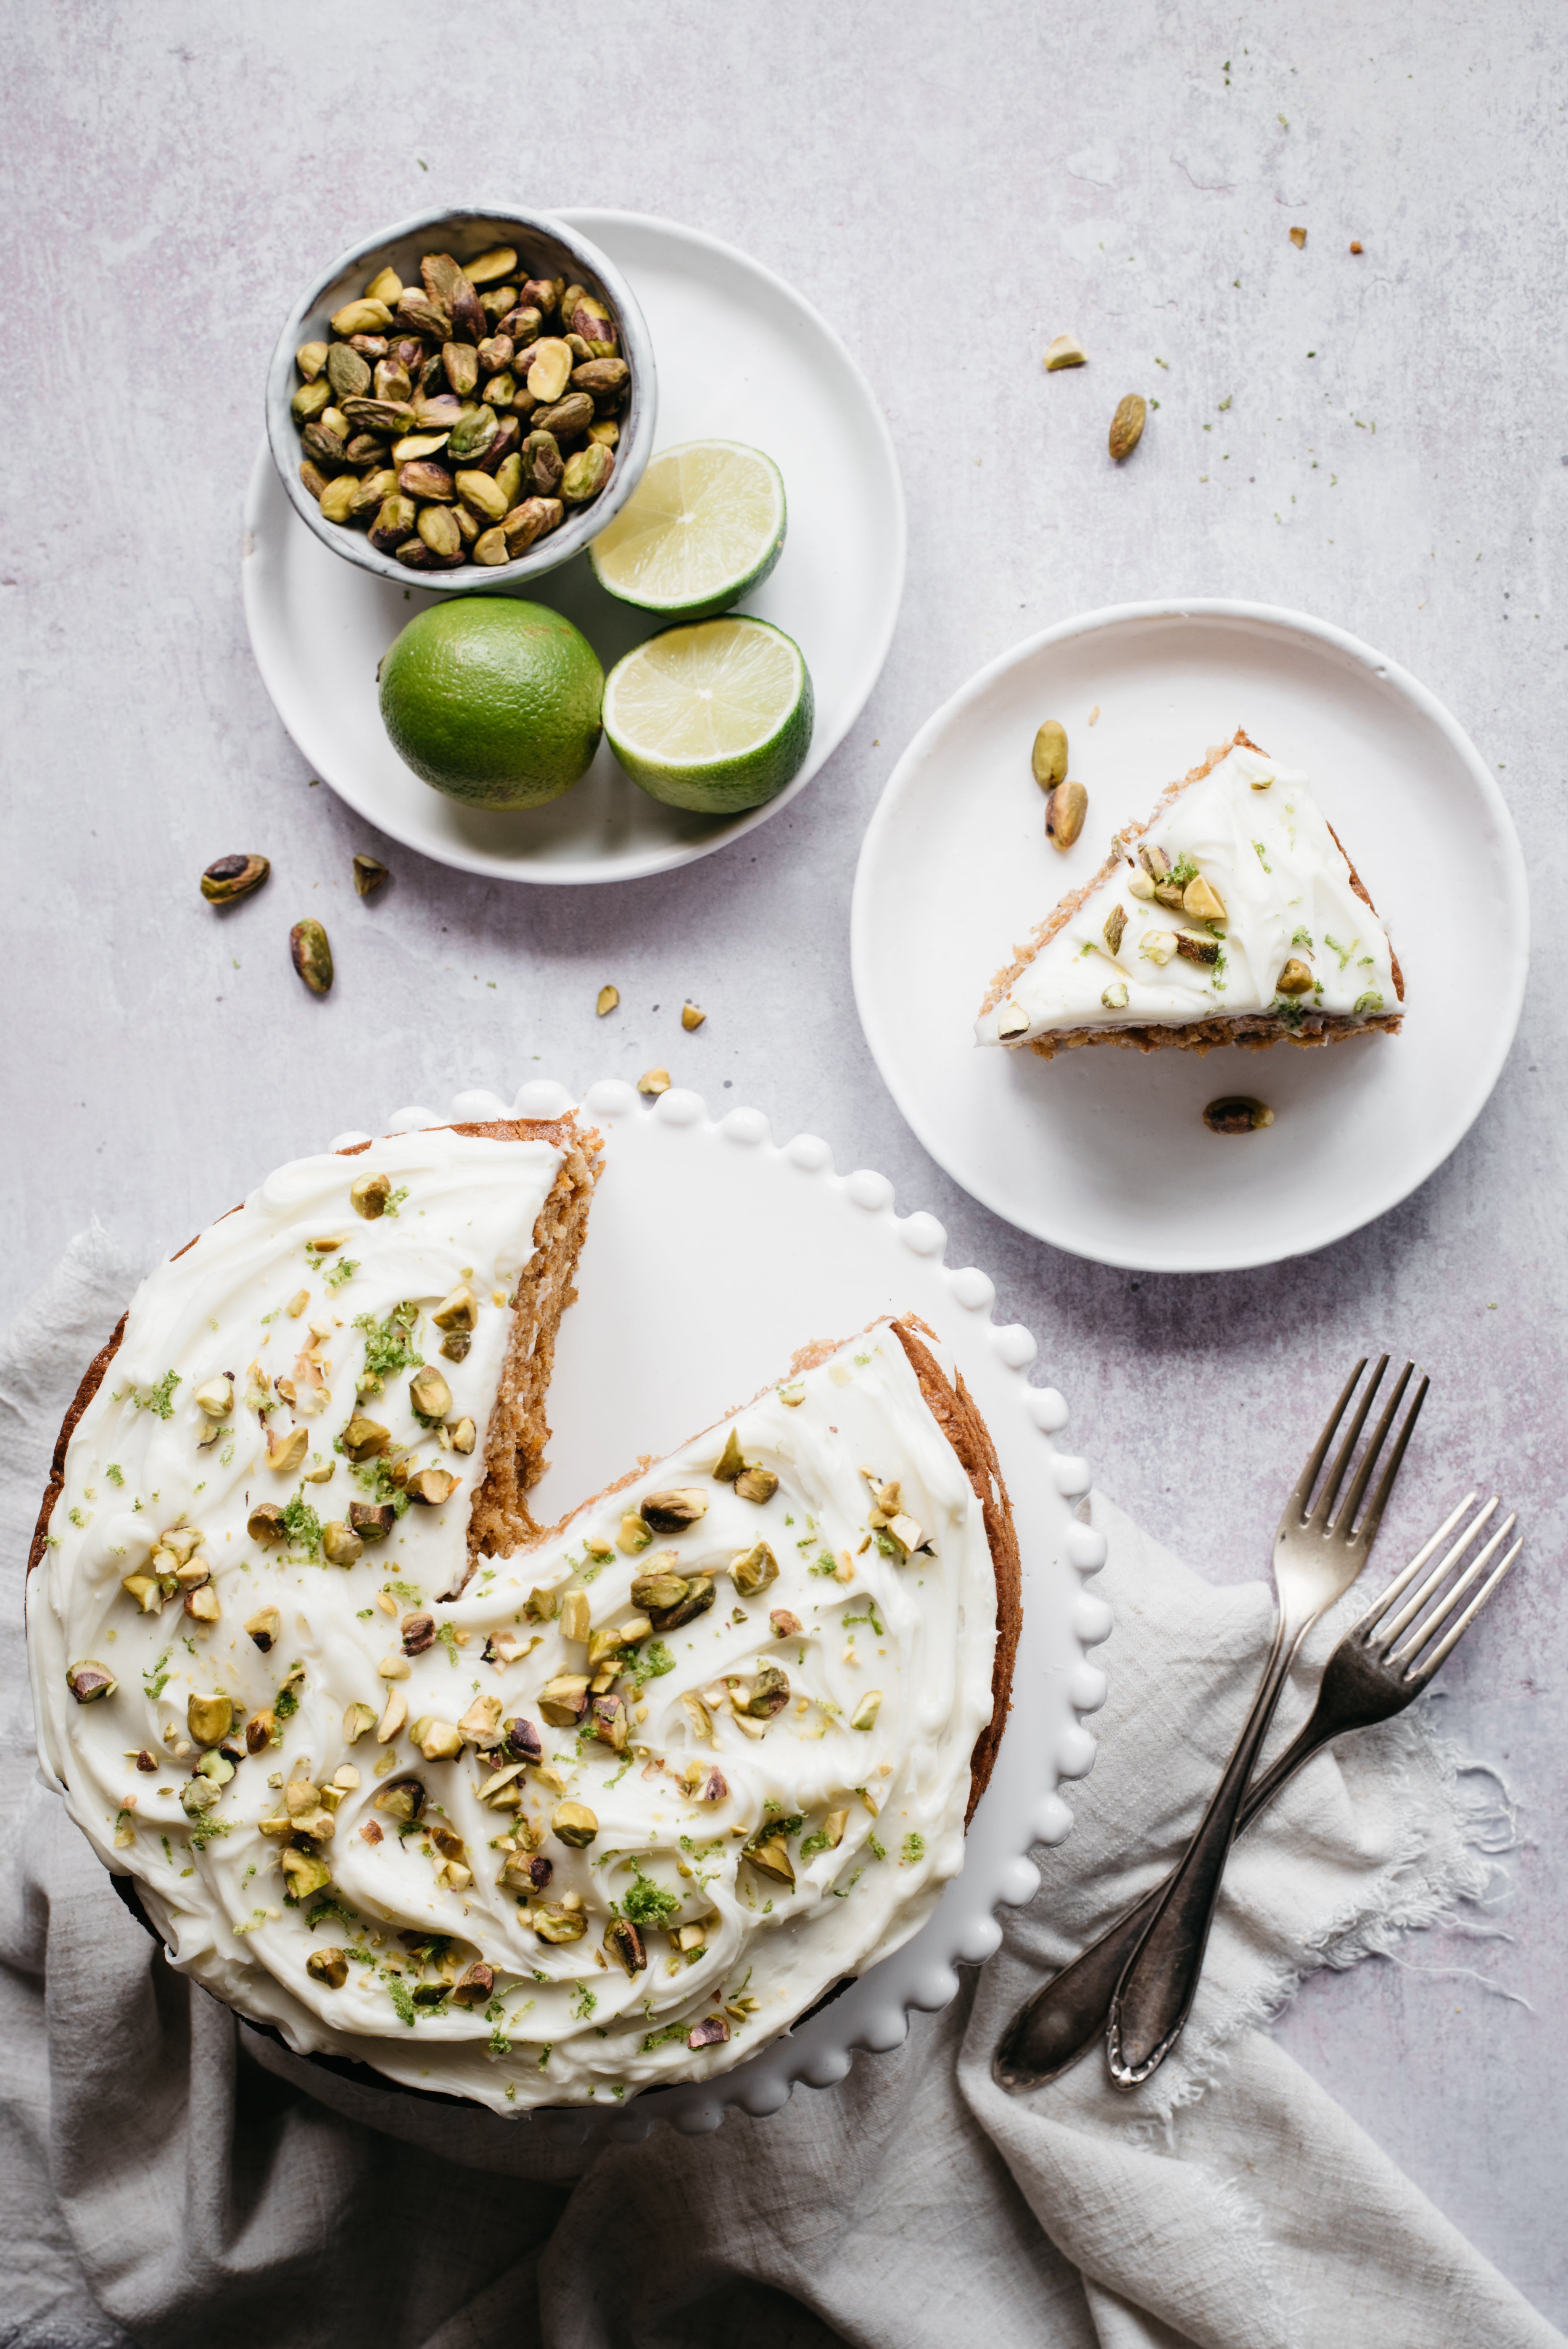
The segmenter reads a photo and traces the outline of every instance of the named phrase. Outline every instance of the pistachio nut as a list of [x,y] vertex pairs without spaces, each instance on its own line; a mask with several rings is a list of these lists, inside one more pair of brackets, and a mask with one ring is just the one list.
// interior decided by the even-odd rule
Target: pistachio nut
[[309,494],[318,502],[326,488],[328,477],[308,458],[301,461],[298,471],[300,481]]
[[1064,334],[1052,340],[1044,356],[1044,371],[1054,372],[1087,364],[1087,355],[1077,337],[1070,334]]
[[794,1868],[784,1839],[769,1826],[765,1826],[742,1846],[742,1857],[766,1877],[793,1889],[795,1883]]
[[343,438],[320,422],[313,420],[305,426],[301,438],[305,454],[322,470],[335,471],[342,463],[344,452]]
[[456,473],[455,483],[458,495],[473,511],[483,515],[493,523],[500,523],[508,510],[508,500],[496,481],[483,471],[467,470]]
[[485,337],[478,346],[477,356],[481,370],[487,376],[493,376],[510,367],[516,347],[510,335],[497,331]]
[[355,1702],[346,1707],[344,1714],[344,1741],[350,1746],[375,1725],[377,1717],[374,1708],[361,1702]]
[[269,1652],[281,1637],[281,1620],[279,1611],[275,1607],[267,1607],[259,1610],[244,1622],[244,1630],[262,1652]]
[[457,1489],[460,1479],[447,1471],[434,1467],[428,1467],[409,1475],[406,1488],[410,1500],[421,1506],[436,1507],[443,1506]]
[[308,1429],[303,1425],[297,1425],[283,1437],[277,1437],[270,1426],[265,1429],[266,1464],[274,1474],[291,1475],[302,1466],[308,1446]]
[[1199,936],[1183,931],[1176,936],[1177,951],[1183,958],[1199,965],[1213,967],[1218,964],[1220,953],[1220,941],[1210,936]]
[[450,507],[431,504],[422,508],[417,516],[416,528],[419,538],[433,555],[443,560],[461,556],[462,536],[456,519]]
[[437,455],[444,450],[450,434],[448,430],[432,429],[408,434],[395,440],[391,451],[393,465],[400,471],[404,464]]
[[369,392],[373,379],[372,369],[366,360],[346,342],[337,342],[329,348],[325,369],[326,378],[339,402],[351,398],[362,398]]
[[470,284],[462,267],[452,255],[445,254],[431,254],[422,257],[420,265],[421,282],[430,299],[450,309],[464,285]]
[[618,1694],[604,1693],[594,1697],[588,1713],[595,1738],[609,1746],[618,1754],[625,1751],[629,1733],[629,1724],[625,1702]]
[[523,462],[519,450],[513,450],[493,467],[491,459],[486,459],[486,467],[504,500],[507,513],[517,502],[523,482]]
[[709,1497],[699,1488],[673,1488],[647,1495],[639,1513],[645,1522],[656,1532],[670,1534],[684,1530],[699,1521],[707,1512]]
[[585,431],[594,419],[593,401],[587,394],[572,391],[554,403],[542,404],[534,412],[532,422],[535,429],[548,430],[559,438]]
[[495,331],[511,338],[516,354],[537,340],[543,321],[541,313],[537,306],[527,302],[524,292],[508,310],[497,316]]
[[1075,843],[1082,833],[1087,808],[1087,795],[1085,786],[1075,781],[1065,781],[1053,788],[1047,796],[1045,814],[1045,835],[1060,850],[1064,852]]
[[779,1568],[774,1554],[766,1543],[759,1540],[733,1560],[731,1569],[732,1579],[738,1595],[747,1599],[760,1596],[778,1578]]
[[378,465],[374,470],[360,478],[349,499],[348,507],[349,520],[356,522],[367,522],[373,518],[389,497],[396,494],[399,486],[395,470]]
[[636,1607],[650,1615],[679,1607],[687,1597],[690,1586],[685,1578],[666,1568],[660,1567],[633,1578],[630,1588],[631,1601]]
[[450,434],[464,414],[464,404],[448,391],[434,395],[421,395],[416,398],[411,429],[421,434]]
[[1182,900],[1183,909],[1190,917],[1208,922],[1225,922],[1228,917],[1224,902],[1209,881],[1199,874],[1186,885]]
[[495,440],[501,426],[496,412],[486,402],[466,409],[451,429],[446,455],[455,463],[472,463],[483,457]]
[[1120,401],[1115,412],[1108,437],[1109,452],[1113,460],[1119,462],[1126,459],[1137,446],[1144,429],[1147,412],[1146,400],[1137,394],[1129,394]]
[[402,1617],[400,1628],[403,1652],[411,1657],[429,1651],[434,1644],[436,1630],[433,1615],[425,1610],[410,1610]]
[[517,255],[514,249],[504,246],[491,249],[463,264],[464,273],[470,285],[477,288],[492,286],[514,274],[517,265]]
[[444,465],[427,459],[415,459],[400,466],[398,471],[398,486],[404,496],[413,500],[443,502],[451,502],[457,495],[452,472]]
[[1046,720],[1037,730],[1032,752],[1032,767],[1034,778],[1043,790],[1050,792],[1065,781],[1068,759],[1067,739],[1064,729],[1057,720]]
[[464,1972],[451,1991],[452,2003],[469,2008],[484,2006],[493,1995],[495,1981],[493,1970],[483,1961],[475,1961]]
[[324,341],[310,341],[299,347],[296,354],[296,363],[304,382],[307,385],[315,383],[325,368],[330,346]]
[[504,530],[497,525],[482,533],[475,542],[472,551],[472,559],[480,564],[494,567],[504,565],[511,560]]
[[265,1708],[251,1715],[245,1723],[244,1741],[247,1753],[254,1754],[265,1750],[272,1741],[275,1731],[275,1715],[272,1708]]
[[394,492],[384,498],[369,528],[369,543],[384,553],[396,553],[407,541],[415,529],[418,510],[414,501],[405,493]]
[[564,280],[532,277],[525,281],[521,290],[520,302],[536,308],[544,318],[556,312],[564,285]]
[[558,526],[563,517],[564,506],[551,497],[533,496],[526,499],[506,515],[504,525],[509,556],[515,561],[538,539]]
[[296,1904],[325,1888],[329,1883],[331,1871],[327,1862],[317,1854],[307,1852],[296,1847],[283,1851],[281,1864],[290,1897]]
[[287,1529],[281,1506],[272,1503],[261,1503],[253,1507],[247,1518],[247,1531],[252,1539],[269,1546],[282,1541],[286,1537]]
[[348,1961],[341,1948],[331,1946],[312,1951],[306,1960],[306,1971],[312,1979],[333,1990],[340,1989],[348,1980]]
[[462,1717],[458,1725],[467,1742],[483,1750],[493,1748],[500,1743],[501,1700],[496,1696],[482,1694],[475,1698]]
[[564,464],[556,440],[548,431],[531,430],[521,445],[523,480],[540,496],[552,496],[562,478]]
[[597,355],[607,356],[614,351],[618,339],[618,329],[607,307],[597,297],[585,292],[580,294],[565,317],[566,325],[595,348]]
[[867,1692],[851,1716],[849,1727],[859,1732],[868,1732],[874,1727],[883,1702],[882,1692],[876,1691]]
[[468,1286],[462,1285],[451,1291],[431,1311],[430,1317],[434,1326],[442,1330],[459,1330],[472,1331],[477,1328],[480,1310],[477,1297]]
[[424,1366],[410,1380],[409,1392],[410,1405],[415,1416],[428,1423],[443,1420],[452,1406],[452,1393],[447,1381],[439,1371],[431,1366]]
[[322,1537],[323,1553],[328,1563],[340,1568],[348,1568],[356,1564],[363,1553],[363,1537],[348,1525],[341,1521],[332,1521],[324,1527]]
[[386,357],[377,362],[373,371],[372,388],[373,396],[378,401],[400,408],[411,406],[413,392],[412,380],[408,368],[398,357]]
[[790,1684],[786,1674],[773,1662],[763,1662],[753,1679],[750,1693],[745,1702],[744,1710],[753,1719],[770,1720],[790,1701]]
[[598,1821],[594,1812],[586,1806],[566,1800],[557,1806],[552,1818],[552,1828],[557,1838],[574,1848],[584,1849],[592,1845],[598,1832]]
[[395,270],[387,265],[378,272],[364,290],[364,298],[378,301],[387,305],[395,305],[402,290],[401,283]]
[[[464,1743],[462,1733],[456,1725],[432,1716],[424,1716],[414,1722],[410,1730],[410,1739],[427,1760],[453,1759],[461,1754]],[[452,1856],[462,1857],[461,1852]]]
[[[398,1735],[407,1722],[407,1701],[405,1692],[399,1687],[390,1687],[388,1692],[385,1706],[377,1727],[378,1744],[388,1744]],[[388,1664],[390,1660],[384,1660],[378,1669],[379,1676],[388,1678]],[[406,1662],[400,1662],[401,1672],[407,1677],[409,1668]]]
[[826,1838],[828,1849],[837,1849],[841,1844],[846,1828],[849,1814],[846,1808],[829,1812],[825,1817],[821,1832]]
[[536,1907],[532,1910],[531,1921],[536,1935],[553,1944],[566,1944],[583,1938],[587,1930],[587,1917],[581,1909],[570,1908],[563,1903],[547,1903]]
[[334,402],[322,411],[319,420],[319,428],[334,436],[338,441],[346,443],[357,427],[351,424],[344,410]]
[[192,1777],[180,1792],[181,1808],[188,1818],[200,1819],[215,1808],[220,1799],[220,1787],[203,1774]]
[[1296,957],[1291,957],[1284,964],[1275,983],[1276,992],[1290,997],[1296,997],[1311,992],[1314,983],[1313,974],[1309,967]]
[[604,1934],[604,1948],[618,1962],[630,1979],[647,1969],[646,1950],[641,1933],[629,1918],[620,1917],[612,1920]]
[[661,1633],[680,1629],[710,1609],[713,1605],[715,1593],[712,1580],[704,1575],[691,1578],[688,1583],[685,1597],[672,1607],[658,1609],[648,1608],[654,1630]]
[[350,1203],[357,1214],[366,1220],[379,1219],[384,1213],[392,1190],[391,1180],[386,1173],[378,1171],[360,1174],[350,1186]]
[[546,406],[560,399],[568,384],[573,367],[573,355],[565,341],[556,337],[545,337],[532,346],[526,388],[536,401]]
[[291,411],[296,422],[303,426],[312,423],[321,416],[331,403],[332,396],[330,386],[324,377],[303,384],[291,398]]
[[290,933],[290,952],[295,969],[310,992],[324,997],[330,989],[333,980],[333,965],[331,952],[326,931],[318,920],[307,918],[295,925]]
[[799,1619],[788,1609],[781,1608],[773,1610],[770,1614],[770,1626],[774,1638],[784,1639],[798,1635],[802,1629]]
[[572,388],[598,400],[610,399],[626,389],[629,380],[629,374],[625,361],[618,357],[597,357],[589,360],[575,368],[570,378]]
[[[357,1411],[347,1423],[338,1440],[339,1446],[345,1457],[358,1464],[383,1454],[390,1442],[390,1430]],[[364,1531],[355,1519],[358,1530]]]
[[270,861],[260,854],[235,854],[220,857],[206,868],[201,877],[201,894],[210,903],[223,905],[235,904],[265,884],[270,873]]
[[426,1799],[426,1789],[421,1780],[410,1777],[390,1781],[374,1799],[372,1807],[393,1817],[407,1820],[417,1820],[422,1814]]
[[602,441],[591,440],[588,445],[572,456],[565,466],[560,487],[562,502],[570,505],[587,504],[599,494],[609,478],[615,460],[611,451]]
[[117,1681],[101,1663],[92,1659],[87,1659],[69,1666],[66,1677],[67,1686],[77,1703],[88,1703],[113,1694],[118,1685]]
[[454,395],[465,400],[475,389],[478,382],[479,364],[477,348],[466,343],[449,341],[442,346],[441,357],[445,378]]
[[1122,1010],[1127,1007],[1129,997],[1127,986],[1125,981],[1119,979],[1112,981],[1102,992],[1101,1000],[1103,1008],[1111,1010]]
[[587,429],[590,442],[599,443],[612,450],[619,443],[619,426],[612,418],[597,421]]
[[340,526],[346,526],[350,519],[352,499],[359,485],[356,477],[350,473],[345,473],[328,482],[319,502],[323,518]]
[[389,870],[379,860],[366,853],[358,852],[352,856],[352,867],[356,891],[362,898],[370,895],[382,886],[390,877]]
[[187,1727],[192,1741],[202,1747],[214,1747],[228,1734],[233,1725],[234,1714],[233,1702],[227,1694],[216,1693],[206,1695],[192,1693],[187,1701]]
[[121,1588],[135,1600],[141,1613],[158,1613],[168,1594],[157,1577],[145,1575],[133,1575],[122,1578]]
[[583,1717],[588,1702],[588,1677],[581,1674],[562,1674],[545,1683],[537,1699],[539,1710],[546,1723],[556,1727],[574,1727]]
[[420,570],[442,567],[441,560],[434,555],[418,533],[410,535],[392,550],[396,560],[409,568]]
[[396,1513],[390,1504],[357,1503],[350,1503],[348,1516],[349,1526],[365,1541],[373,1542],[386,1538],[396,1521]]
[[1214,1133],[1223,1134],[1245,1133],[1265,1128],[1274,1122],[1274,1112],[1262,1102],[1247,1097],[1224,1097],[1207,1103],[1202,1112],[1203,1123]]
[[1118,904],[1113,906],[1103,926],[1102,934],[1105,940],[1107,953],[1114,958],[1118,953],[1125,930],[1127,918],[1124,907]]
[[449,337],[452,324],[450,313],[440,303],[432,301],[426,292],[406,285],[400,295],[390,321],[398,330],[441,343]]
[[775,1473],[758,1464],[753,1464],[745,1469],[736,1480],[734,1489],[738,1496],[752,1503],[761,1505],[771,1499],[778,1488],[779,1479]]
[[379,298],[362,297],[345,305],[333,315],[330,322],[334,334],[346,338],[357,334],[386,332],[393,325],[393,313],[385,301]]
[[567,1590],[562,1597],[559,1611],[560,1630],[563,1638],[573,1643],[583,1643],[588,1640],[590,1631],[590,1603],[587,1589],[576,1588]]
[[507,1754],[519,1763],[537,1764],[543,1761],[543,1746],[538,1729],[533,1722],[524,1715],[516,1715],[504,1721],[502,1725],[502,1743]]
[[649,1545],[652,1539],[652,1531],[642,1517],[635,1513],[628,1513],[622,1516],[617,1537],[617,1546],[624,1555],[636,1555]]

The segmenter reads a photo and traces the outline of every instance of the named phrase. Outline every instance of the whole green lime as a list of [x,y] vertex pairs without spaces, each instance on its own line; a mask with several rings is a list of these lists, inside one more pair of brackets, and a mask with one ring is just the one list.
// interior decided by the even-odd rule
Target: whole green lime
[[428,784],[465,803],[494,811],[541,806],[566,792],[587,771],[599,742],[605,672],[591,647],[571,621],[545,606],[508,597],[472,595],[430,607],[408,623],[387,653],[379,670],[380,714],[399,756]]

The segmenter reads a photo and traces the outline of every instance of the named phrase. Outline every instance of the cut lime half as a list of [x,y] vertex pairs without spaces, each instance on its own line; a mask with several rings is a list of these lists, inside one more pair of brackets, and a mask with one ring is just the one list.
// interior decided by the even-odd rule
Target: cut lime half
[[724,611],[769,575],[782,551],[787,525],[784,485],[777,468],[763,453],[741,444],[712,440],[685,444],[654,457],[628,502],[591,543],[590,561],[602,587],[619,599],[674,620],[698,620]]
[[611,671],[605,688],[604,725],[612,748],[628,772],[651,797],[670,805],[712,814],[734,813],[761,804],[776,795],[798,772],[809,750],[815,702],[809,671],[797,645],[770,623],[732,616],[667,630],[631,651]]

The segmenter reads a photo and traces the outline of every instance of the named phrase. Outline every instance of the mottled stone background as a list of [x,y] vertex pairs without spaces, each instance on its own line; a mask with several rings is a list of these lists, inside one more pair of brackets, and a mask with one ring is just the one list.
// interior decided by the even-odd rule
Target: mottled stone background
[[[1568,2323],[1561,2117],[1568,2095],[1563,1934],[1568,1746],[1562,1723],[1563,1031],[1548,989],[1563,951],[1549,892],[1536,905],[1542,972],[1495,1098],[1451,1161],[1402,1210],[1331,1251],[1273,1271],[1214,1279],[1142,1278],[1080,1263],[1013,1234],[952,1188],[904,1129],[863,1047],[848,986],[848,897],[862,827],[901,746],[940,699],[1020,635],[1092,605],[1178,592],[1251,596],[1317,613],[1368,638],[1443,695],[1498,771],[1533,867],[1562,864],[1568,421],[1563,395],[1563,16],[1545,0],[1490,11],[1452,1],[1080,9],[995,0],[528,9],[473,0],[215,8],[208,0],[59,0],[5,11],[4,605],[7,1110],[3,1310],[10,1310],[93,1214],[149,1252],[185,1238],[269,1164],[404,1102],[549,1072],[573,1086],[666,1060],[680,1081],[830,1138],[841,1166],[879,1166],[999,1280],[1001,1314],[1031,1323],[1105,1489],[1218,1578],[1260,1574],[1284,1478],[1343,1363],[1367,1342],[1418,1351],[1435,1385],[1387,1549],[1466,1483],[1497,1484],[1528,1524],[1527,1566],[1448,1673],[1446,1716],[1462,1747],[1500,1765],[1518,1803],[1520,1845],[1489,1916],[1309,1988],[1280,2027],[1288,2045],[1542,2310]],[[577,892],[493,885],[439,869],[370,834],[309,775],[273,714],[248,653],[239,595],[241,495],[258,440],[264,359],[298,285],[342,243],[419,207],[477,195],[663,212],[734,242],[794,281],[856,347],[893,425],[910,503],[909,591],[889,663],[862,721],[810,792],[750,839],[669,879]],[[220,923],[194,890],[211,857],[254,846],[275,861],[269,890]],[[325,1006],[306,998],[287,967],[287,924],[308,910],[329,923],[340,976]],[[1110,406],[1135,385],[1162,402],[1133,464],[1115,471],[1103,453]],[[1093,367],[1047,382],[1040,351],[1064,327],[1085,339]],[[382,853],[396,881],[365,906],[348,880],[355,848]],[[674,1016],[690,993],[711,1016],[689,1040]],[[624,1008],[598,1024],[594,992],[612,976]]]

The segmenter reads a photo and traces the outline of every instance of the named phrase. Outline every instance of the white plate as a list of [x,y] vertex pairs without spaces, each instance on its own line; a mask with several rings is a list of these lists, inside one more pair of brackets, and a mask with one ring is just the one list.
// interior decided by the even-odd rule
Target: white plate
[[[1087,1464],[1055,1448],[1068,1409],[1059,1392],[1027,1377],[1039,1349],[1027,1329],[992,1321],[995,1286],[982,1271],[944,1265],[945,1232],[929,1214],[897,1215],[891,1183],[876,1172],[834,1173],[828,1143],[807,1134],[776,1146],[760,1112],[737,1109],[713,1123],[697,1093],[672,1089],[650,1111],[628,1083],[606,1081],[587,1092],[581,1113],[604,1133],[607,1155],[577,1277],[578,1300],[561,1323],[550,1390],[551,1462],[534,1505],[548,1519],[622,1474],[629,1458],[670,1450],[773,1380],[804,1342],[850,1336],[881,1314],[915,1310],[946,1345],[988,1423],[1012,1501],[1023,1559],[1023,1618],[1011,1713],[989,1786],[968,1831],[964,1866],[920,1930],[821,2010],[725,2075],[641,2098],[597,2121],[618,2137],[641,2137],[658,2118],[691,2132],[714,2127],[728,2106],[759,2116],[780,2108],[798,2082],[825,2087],[845,2075],[857,2049],[885,2051],[904,2040],[910,2010],[940,2008],[956,1993],[955,1964],[982,1962],[1001,1940],[996,1907],[1028,1900],[1039,1886],[1031,1844],[1060,1842],[1073,1823],[1058,1785],[1090,1769],[1096,1743],[1076,1717],[1104,1702],[1106,1681],[1085,1652],[1110,1631],[1110,1609],[1082,1585],[1105,1562],[1105,1537],[1074,1515],[1091,1481]],[[486,1092],[460,1092],[445,1114],[457,1118],[559,1115],[573,1101],[559,1085],[535,1080],[511,1104]],[[537,2114],[533,2125],[572,2138],[597,2124],[592,2110]],[[441,1113],[420,1106],[397,1112],[387,1130],[406,1131],[441,1122]],[[511,2128],[475,2106],[474,2125]]]
[[[1523,856],[1499,788],[1454,718],[1415,679],[1354,637],[1315,618],[1245,603],[1199,600],[1114,607],[1064,623],[1017,647],[970,680],[920,730],[891,776],[862,845],[853,904],[853,980],[866,1037],[886,1083],[926,1149],[974,1197],[1025,1231],[1093,1260],[1156,1271],[1210,1271],[1262,1265],[1331,1243],[1396,1206],[1449,1155],[1486,1102],[1514,1037],[1527,970],[1529,915]],[[1196,1053],[1082,1050],[1055,1059],[976,1046],[971,1027],[991,978],[1057,901],[1099,868],[1114,828],[1147,813],[1159,791],[1240,727],[1277,758],[1303,769],[1390,931],[1407,983],[1404,1032],[1318,1049]],[[1048,845],[1029,755],[1036,727],[1053,716],[1067,728],[1073,775],[1090,794],[1085,835],[1064,857]],[[1233,1092],[1265,1099],[1276,1123],[1243,1139],[1212,1135],[1200,1122],[1205,1102]]]
[[[415,611],[435,598],[421,584],[401,588],[335,558],[292,512],[263,442],[246,499],[243,593],[253,650],[277,714],[312,768],[361,815],[406,845],[457,868],[508,879],[565,884],[631,879],[690,863],[756,826],[805,788],[842,740],[868,698],[889,647],[902,590],[906,538],[903,497],[892,442],[867,381],[834,330],[777,276],[729,246],[678,224],[635,214],[583,210],[560,215],[607,253],[632,285],[650,330],[658,367],[659,448],[710,436],[748,442],[773,456],[784,476],[789,513],[785,549],[772,576],[737,608],[773,621],[801,645],[815,687],[815,724],[808,760],[789,788],[761,808],[722,823],[661,806],[631,783],[604,744],[583,781],[545,809],[504,814],[468,810],[422,783],[393,751],[379,719],[375,672],[384,651]],[[608,667],[660,625],[606,595],[581,555],[522,592],[570,616]]]

